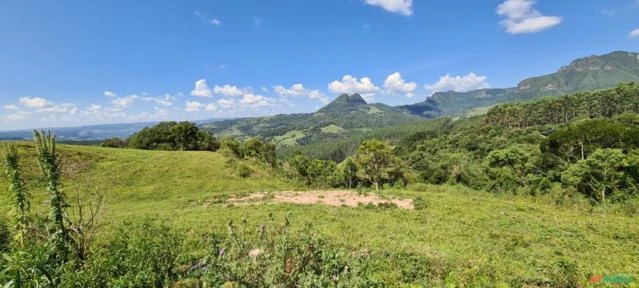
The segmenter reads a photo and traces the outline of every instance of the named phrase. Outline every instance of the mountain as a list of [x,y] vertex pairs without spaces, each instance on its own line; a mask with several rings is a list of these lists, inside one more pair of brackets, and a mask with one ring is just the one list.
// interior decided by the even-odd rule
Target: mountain
[[426,101],[401,107],[406,110],[411,111],[416,110],[418,116],[420,107],[434,105],[445,115],[462,115],[472,109],[490,106],[501,103],[524,101],[546,96],[558,96],[580,91],[610,88],[620,83],[639,82],[639,54],[634,52],[617,51],[605,55],[582,58],[575,60],[567,66],[561,67],[557,72],[547,75],[526,79],[522,81],[515,87],[499,89],[483,89],[464,92],[456,92],[452,91],[436,93]]
[[212,130],[216,135],[225,136],[233,136],[243,138],[258,136],[274,140],[281,146],[293,146],[312,142],[321,141],[344,137],[353,133],[367,131],[373,128],[392,126],[410,122],[423,120],[423,118],[409,113],[402,109],[382,104],[369,104],[358,94],[349,95],[343,94],[324,107],[313,113],[278,115],[273,116],[253,118],[236,119],[203,124],[202,127]]

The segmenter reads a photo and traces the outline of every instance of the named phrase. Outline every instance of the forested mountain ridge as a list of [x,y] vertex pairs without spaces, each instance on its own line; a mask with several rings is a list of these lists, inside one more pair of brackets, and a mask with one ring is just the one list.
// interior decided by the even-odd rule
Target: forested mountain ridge
[[401,109],[378,103],[369,104],[358,94],[349,95],[343,94],[324,107],[313,113],[299,114],[289,114],[252,118],[236,119],[203,124],[203,128],[212,130],[217,136],[229,136],[241,138],[260,137],[272,139],[280,146],[294,146],[318,141],[322,139],[335,139],[376,128],[392,126],[415,121],[422,121],[422,117],[412,115]]
[[561,67],[557,72],[542,76],[529,78],[522,81],[515,87],[498,89],[482,89],[465,92],[446,91],[436,93],[426,101],[403,107],[417,106],[434,103],[444,115],[461,115],[475,108],[486,107],[502,103],[526,101],[545,96],[558,96],[581,91],[603,89],[613,87],[620,83],[639,82],[639,54],[634,52],[617,51],[605,55],[585,57],[573,61],[567,66]]

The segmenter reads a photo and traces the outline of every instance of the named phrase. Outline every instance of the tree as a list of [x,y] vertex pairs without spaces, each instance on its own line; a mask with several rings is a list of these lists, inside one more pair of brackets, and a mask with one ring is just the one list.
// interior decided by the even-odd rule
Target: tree
[[348,157],[341,163],[338,166],[337,172],[339,173],[339,178],[344,181],[344,185],[351,190],[358,180],[357,177],[358,167],[352,157]]
[[99,145],[103,147],[116,148],[123,148],[127,146],[127,145],[126,141],[116,137],[112,138],[106,139]]
[[151,150],[189,151],[197,150],[202,151],[215,151],[220,147],[216,140],[213,136],[211,132],[200,130],[194,123],[188,122],[162,122],[150,128],[145,128],[131,136],[127,140],[129,147],[138,149]]
[[580,192],[604,204],[605,206],[607,197],[611,194],[615,193],[623,187],[625,178],[624,171],[626,167],[626,155],[619,149],[598,149],[588,158],[579,161],[568,168],[562,175],[562,181],[567,185],[573,186]]
[[362,168],[365,176],[374,185],[376,190],[379,190],[380,183],[382,182],[387,175],[387,170],[395,164],[397,160],[391,152],[391,148],[387,143],[374,139],[365,141],[362,143],[356,153],[355,158],[356,163]]

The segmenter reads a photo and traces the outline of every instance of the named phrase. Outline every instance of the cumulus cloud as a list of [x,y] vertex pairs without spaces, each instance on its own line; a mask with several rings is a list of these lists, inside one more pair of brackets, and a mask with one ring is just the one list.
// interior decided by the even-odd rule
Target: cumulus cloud
[[165,106],[172,106],[177,99],[169,94],[166,94],[162,97],[157,97],[151,98],[151,100],[160,105]]
[[123,108],[127,108],[133,105],[134,102],[139,99],[139,95],[128,95],[130,96],[120,97],[115,98],[110,102],[115,106]]
[[117,94],[113,93],[115,92],[109,91],[105,91],[104,93],[104,97],[105,96],[109,98],[113,98],[117,97]]
[[345,75],[340,82],[338,80],[331,82],[328,86],[329,90],[334,93],[339,94],[349,94],[358,93],[368,101],[372,100],[375,94],[379,89],[368,77],[362,77],[361,80],[357,78],[350,75]]
[[32,97],[34,98],[28,97],[22,97],[19,99],[19,103],[23,106],[29,108],[44,108],[44,107],[52,104],[51,102],[43,98],[37,97]]
[[636,29],[630,32],[629,36],[632,38],[634,38],[639,37],[639,28]]
[[2,107],[6,110],[12,111],[16,111],[20,109],[15,105],[11,104],[7,105],[5,105]]
[[235,106],[235,102],[233,100],[227,99],[221,99],[217,101],[217,104],[221,107],[226,109],[230,109],[234,107]]
[[200,110],[204,105],[199,102],[195,101],[186,101],[185,110],[185,111],[190,112],[195,112],[200,111]]
[[384,83],[384,87],[387,92],[391,94],[403,94],[409,98],[415,96],[414,92],[417,87],[417,83],[413,82],[408,82],[408,83],[404,80],[399,72],[397,72],[392,74],[387,77]]
[[214,93],[220,95],[230,97],[236,97],[244,95],[245,92],[241,89],[235,86],[229,85],[228,84],[221,87],[216,85],[213,90]]
[[217,26],[223,25],[222,24],[221,20],[217,19],[218,18],[214,18],[210,20],[210,23]]
[[195,87],[193,91],[191,91],[191,95],[197,97],[213,97],[212,92],[209,88],[205,79],[200,79],[195,82]]
[[315,100],[317,99],[321,99],[325,98],[324,94],[319,90],[311,90],[307,89],[300,83],[292,85],[289,89],[281,85],[274,86],[273,89],[274,92],[283,97],[304,97]]
[[451,76],[448,74],[444,76],[440,77],[439,81],[433,84],[427,85],[426,84],[425,88],[433,93],[437,92],[450,91],[464,92],[472,90],[479,89],[490,88],[490,86],[487,82],[487,76],[479,76],[474,73],[470,73],[465,76]]
[[532,33],[541,31],[557,25],[561,23],[562,19],[561,17],[553,16],[545,16],[533,7],[537,2],[534,0],[508,0],[497,6],[497,13],[507,19],[500,22],[505,28],[507,32],[513,34]]
[[17,112],[7,115],[6,119],[12,121],[18,121],[27,119],[30,115],[31,114],[30,112],[22,111],[17,111]]
[[36,112],[43,113],[69,113],[73,115],[74,113],[75,115],[78,110],[78,108],[73,104],[69,103],[65,103],[65,104],[56,105],[52,105],[45,107],[37,109],[36,108]]
[[207,104],[204,108],[207,112],[212,112],[216,110],[217,110],[217,106],[213,103],[211,103]]
[[409,16],[413,14],[412,7],[412,0],[365,0],[365,4],[376,6],[378,6],[390,12],[395,13],[401,14],[405,16]]
[[266,106],[270,106],[276,103],[275,102],[275,101],[271,99],[267,98],[263,96],[250,93],[246,93],[239,102],[243,107],[250,108],[257,108]]

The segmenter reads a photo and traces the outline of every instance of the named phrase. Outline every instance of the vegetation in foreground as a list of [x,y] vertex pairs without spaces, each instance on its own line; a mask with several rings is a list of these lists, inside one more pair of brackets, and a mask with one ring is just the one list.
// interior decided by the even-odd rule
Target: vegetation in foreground
[[[25,179],[22,185],[12,185],[13,195],[31,195],[29,217],[12,218],[10,227],[3,229],[3,281],[15,285],[16,274],[25,283],[23,287],[54,285],[72,287],[102,286],[117,287],[198,287],[223,285],[241,287],[280,285],[361,287],[414,285],[437,286],[536,286],[569,287],[588,285],[590,276],[623,274],[637,275],[637,218],[626,216],[621,204],[612,204],[604,211],[601,207],[579,202],[578,197],[558,206],[543,197],[494,195],[458,187],[412,185],[406,190],[385,190],[382,194],[414,199],[417,211],[408,211],[384,207],[347,208],[322,206],[280,205],[233,207],[222,201],[233,189],[252,183],[277,190],[292,189],[295,185],[278,179],[278,175],[258,175],[272,169],[260,159],[247,156],[241,159],[210,152],[171,152],[63,146],[51,153],[61,166],[60,173],[40,173],[36,159],[53,159],[33,152],[33,146],[20,144],[22,174],[10,173],[10,179]],[[92,189],[73,195],[58,194],[71,190],[73,181],[89,175],[93,177],[92,186],[109,184],[104,195],[106,211],[89,217],[99,224],[90,229],[86,221],[78,221],[77,206],[90,207],[96,201],[81,201]],[[56,195],[67,196],[67,230],[70,237],[62,237],[56,221],[54,201],[42,202],[44,195]],[[28,233],[36,233],[22,246],[14,242],[20,228],[18,219],[30,219]],[[239,162],[255,170],[249,177],[241,178],[234,169]],[[2,197],[3,208],[26,206],[14,205],[19,197]],[[85,237],[86,241],[77,241],[77,231],[95,231],[95,237]],[[210,177],[211,187],[196,187],[203,184],[200,177]],[[60,185],[51,186],[57,174]],[[149,165],[157,161],[174,165]],[[228,177],[242,180],[223,180]]]

